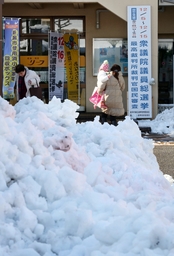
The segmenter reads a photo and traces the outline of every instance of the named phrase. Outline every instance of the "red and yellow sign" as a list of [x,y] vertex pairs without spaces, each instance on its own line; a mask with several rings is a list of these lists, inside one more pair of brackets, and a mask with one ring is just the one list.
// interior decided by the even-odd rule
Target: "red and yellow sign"
[[20,56],[20,63],[24,65],[25,66],[32,68],[33,67],[48,67],[48,56]]

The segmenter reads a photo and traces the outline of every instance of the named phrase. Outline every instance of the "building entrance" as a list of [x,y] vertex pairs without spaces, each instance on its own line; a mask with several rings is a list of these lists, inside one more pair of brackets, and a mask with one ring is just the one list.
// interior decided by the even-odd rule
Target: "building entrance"
[[158,81],[159,81],[158,88],[158,104],[173,104],[174,102],[174,81],[173,66],[174,62],[173,47],[174,42],[173,39],[160,39],[158,42],[158,76],[159,74]]

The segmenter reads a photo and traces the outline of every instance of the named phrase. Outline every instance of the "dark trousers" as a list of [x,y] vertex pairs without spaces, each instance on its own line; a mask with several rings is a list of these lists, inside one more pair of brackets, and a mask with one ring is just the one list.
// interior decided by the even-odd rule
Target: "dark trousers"
[[111,124],[114,124],[112,125],[117,126],[116,116],[111,116],[110,114],[110,118]]
[[[116,126],[117,125],[116,116],[111,116],[110,114],[110,123]],[[104,113],[102,113],[101,118],[101,123],[104,124],[102,123],[107,122],[107,119],[108,115]]]
[[107,122],[107,114],[103,113],[102,112],[101,119],[101,123],[104,124],[102,123]]

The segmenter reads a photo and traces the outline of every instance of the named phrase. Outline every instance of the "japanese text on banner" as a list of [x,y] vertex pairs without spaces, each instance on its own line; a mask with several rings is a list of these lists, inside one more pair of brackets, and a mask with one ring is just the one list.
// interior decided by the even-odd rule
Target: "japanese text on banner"
[[50,34],[50,47],[49,66],[49,99],[50,101],[53,97],[54,96],[63,100],[64,84],[64,46],[63,35],[62,33],[52,32]]
[[15,69],[14,71],[15,66],[19,63],[19,19],[12,19],[9,18],[5,19],[5,34],[4,32],[5,38],[4,52],[3,61],[3,98],[8,99],[13,99],[15,96],[14,92],[15,80]]
[[152,118],[151,86],[149,85],[149,81],[151,78],[151,11],[150,6],[128,6],[128,86],[129,96],[128,95],[129,102],[129,115],[133,118]]
[[69,99],[76,102],[77,104],[78,98],[78,92],[79,74],[79,65],[78,61],[79,57],[78,36],[77,34],[76,34],[65,34],[64,37],[65,56],[66,64],[67,83],[68,85],[68,99]]

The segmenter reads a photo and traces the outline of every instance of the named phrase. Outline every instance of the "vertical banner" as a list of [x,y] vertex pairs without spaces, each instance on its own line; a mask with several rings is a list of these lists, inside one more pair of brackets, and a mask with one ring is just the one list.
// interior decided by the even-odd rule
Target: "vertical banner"
[[128,62],[128,94],[129,106],[128,108],[129,116],[134,119],[139,118],[152,118],[152,102],[151,87],[149,84],[151,77],[151,11],[150,6],[127,6],[128,16]]
[[73,101],[77,103],[78,101],[78,96],[79,78],[79,54],[78,39],[78,35],[73,33],[74,34],[65,34],[64,37],[65,58],[66,64],[67,83],[68,85],[68,99]]
[[5,29],[4,33],[5,39],[4,49],[3,64],[3,98],[6,99],[13,99],[15,95],[14,94],[15,77],[15,73],[14,69],[15,67],[19,62],[19,19],[11,18],[6,18],[4,22],[5,24]]
[[57,98],[61,98],[61,100],[63,100],[64,82],[64,47],[63,34],[61,33],[54,32],[50,32],[50,41],[49,60],[49,74],[48,72],[49,78],[49,100],[51,100],[55,95]]

